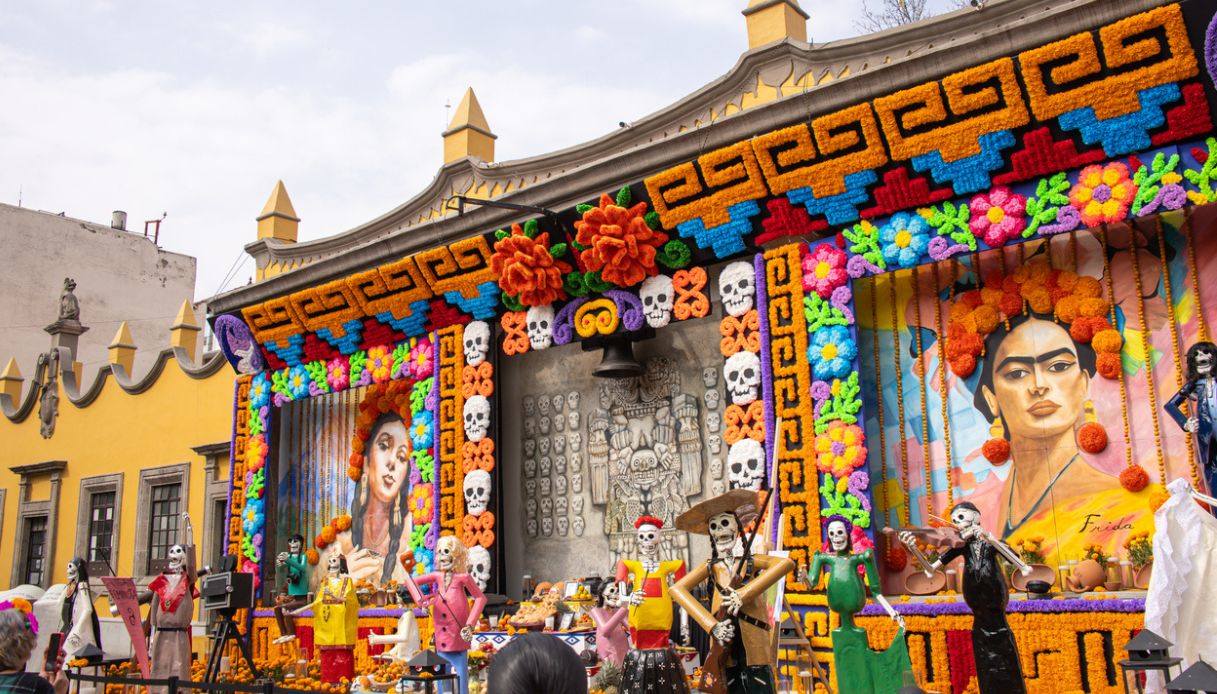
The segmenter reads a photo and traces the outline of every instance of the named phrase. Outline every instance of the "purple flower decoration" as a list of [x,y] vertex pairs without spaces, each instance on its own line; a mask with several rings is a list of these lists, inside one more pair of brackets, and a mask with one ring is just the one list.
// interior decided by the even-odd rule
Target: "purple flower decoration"
[[878,274],[881,270],[879,267],[869,261],[863,255],[853,255],[848,260],[846,264],[846,270],[850,277],[854,279],[860,278],[868,274]]
[[872,511],[870,501],[866,492],[869,485],[869,475],[864,469],[856,469],[850,475],[847,484],[848,491],[857,498],[858,498],[863,508],[868,512]]
[[814,400],[818,402],[824,401],[831,397],[831,387],[828,382],[821,380],[814,380],[811,389],[811,394]]
[[939,236],[930,240],[928,247],[928,251],[932,259],[939,261],[947,259],[955,255],[968,251],[968,246],[964,244],[951,244],[946,237]]

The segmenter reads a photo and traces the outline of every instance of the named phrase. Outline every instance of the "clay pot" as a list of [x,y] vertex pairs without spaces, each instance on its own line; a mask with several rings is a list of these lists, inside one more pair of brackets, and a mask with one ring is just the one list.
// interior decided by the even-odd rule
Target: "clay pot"
[[1069,588],[1077,592],[1087,592],[1105,583],[1106,574],[1102,566],[1096,560],[1088,559],[1077,564],[1068,580]]
[[1148,588],[1151,577],[1153,562],[1134,570],[1133,577],[1133,587],[1144,590]]
[[1050,588],[1056,581],[1056,571],[1051,567],[1045,564],[1040,564],[1031,564],[1031,572],[1025,576],[1016,568],[1011,575],[1011,583],[1016,590],[1027,592],[1029,583],[1033,581],[1044,581]]

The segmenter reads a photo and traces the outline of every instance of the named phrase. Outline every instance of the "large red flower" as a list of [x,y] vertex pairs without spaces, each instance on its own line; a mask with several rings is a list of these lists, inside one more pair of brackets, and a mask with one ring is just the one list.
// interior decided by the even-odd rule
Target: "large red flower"
[[652,230],[645,221],[646,203],[642,202],[628,208],[616,205],[611,197],[602,194],[598,206],[585,211],[581,220],[575,222],[577,243],[585,248],[580,253],[580,260],[587,271],[600,271],[602,280],[623,287],[630,287],[657,273],[656,258],[659,247],[668,241],[668,236],[661,231]]
[[540,233],[530,239],[519,224],[513,224],[510,234],[496,242],[491,260],[492,271],[497,275],[499,286],[505,294],[516,296],[523,306],[539,306],[549,304],[566,297],[563,287],[563,275],[571,271],[570,265],[552,257],[549,251],[548,233]]

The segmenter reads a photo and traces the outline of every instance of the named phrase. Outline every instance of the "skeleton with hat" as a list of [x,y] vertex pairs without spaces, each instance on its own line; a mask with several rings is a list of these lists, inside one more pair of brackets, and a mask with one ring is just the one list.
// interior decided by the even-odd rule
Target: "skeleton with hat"
[[[724,675],[726,690],[732,694],[775,691],[773,667],[776,657],[774,632],[765,592],[796,567],[789,558],[766,555],[753,555],[747,542],[742,545],[742,557],[733,556],[747,523],[756,519],[758,510],[756,492],[744,489],[735,489],[695,505],[676,519],[677,528],[689,532],[711,536],[711,556],[671,588],[673,599],[726,650],[727,659]],[[703,581],[711,584],[712,603],[709,611],[694,598],[692,590]],[[727,614],[726,618],[720,619],[715,614]]]
[[624,602],[628,604],[628,621],[630,640],[634,648],[626,657],[622,687],[623,694],[634,692],[688,692],[680,663],[671,649],[669,635],[672,627],[674,610],[668,588],[672,581],[680,581],[686,572],[683,560],[661,560],[659,555],[660,535],[664,521],[653,516],[643,515],[635,521],[639,559],[622,559],[617,565],[616,581],[629,581],[628,595],[623,590]]

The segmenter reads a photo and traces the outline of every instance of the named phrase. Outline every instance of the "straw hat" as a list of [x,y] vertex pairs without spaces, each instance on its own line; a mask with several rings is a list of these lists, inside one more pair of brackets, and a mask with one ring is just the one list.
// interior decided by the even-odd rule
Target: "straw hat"
[[742,525],[756,518],[757,512],[757,492],[745,489],[733,489],[719,496],[702,501],[677,517],[675,524],[678,529],[697,534],[708,534],[708,523],[712,516],[723,513],[734,513]]

